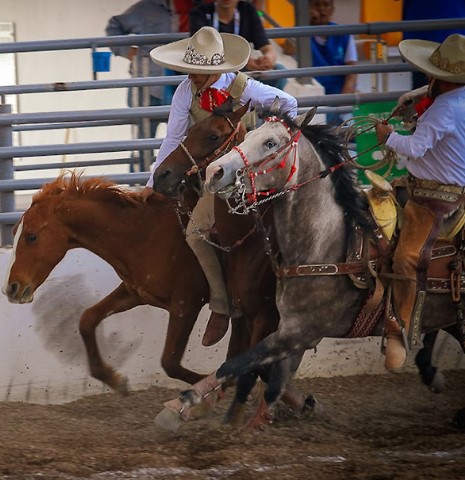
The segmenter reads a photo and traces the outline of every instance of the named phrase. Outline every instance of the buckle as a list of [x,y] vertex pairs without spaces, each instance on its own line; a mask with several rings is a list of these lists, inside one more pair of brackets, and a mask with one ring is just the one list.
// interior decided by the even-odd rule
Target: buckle
[[334,264],[314,264],[310,265],[299,265],[296,269],[296,276],[303,276],[311,274],[320,275],[336,275],[338,272],[338,266]]

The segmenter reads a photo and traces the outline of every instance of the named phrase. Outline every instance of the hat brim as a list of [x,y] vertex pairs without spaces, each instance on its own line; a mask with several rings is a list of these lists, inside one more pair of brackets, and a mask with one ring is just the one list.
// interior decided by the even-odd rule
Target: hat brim
[[185,63],[184,58],[190,39],[188,38],[157,47],[150,51],[150,56],[154,62],[164,67],[183,73],[206,74],[227,73],[241,70],[247,63],[249,59],[251,51],[250,44],[242,37],[232,34],[220,33],[223,40],[225,56],[225,62],[220,65],[196,65]]
[[424,40],[410,39],[412,40],[404,40],[399,43],[399,49],[400,53],[405,60],[427,75],[438,79],[456,83],[465,83],[465,74],[457,74],[449,73],[435,66],[430,60],[430,58],[434,51],[439,47],[440,43]]

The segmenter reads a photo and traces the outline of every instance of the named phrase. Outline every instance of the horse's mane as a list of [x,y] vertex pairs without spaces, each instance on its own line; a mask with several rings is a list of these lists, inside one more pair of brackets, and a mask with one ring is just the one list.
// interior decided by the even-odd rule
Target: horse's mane
[[[367,212],[368,206],[366,198],[362,195],[356,184],[356,178],[352,171],[348,168],[342,167],[329,174],[330,178],[333,183],[335,190],[335,200],[343,209],[346,214],[347,220],[352,220],[366,231],[373,231],[373,226],[368,219]],[[323,163],[327,169],[340,164],[344,162],[344,153],[342,136],[337,133],[336,128],[325,124],[308,124],[301,129],[303,134],[312,144]],[[286,124],[293,130],[298,130],[300,128],[287,113],[282,113],[277,116],[283,119]],[[260,116],[264,118],[277,113],[268,111],[264,111]]]
[[136,193],[125,190],[121,187],[112,182],[99,177],[89,178],[83,178],[82,173],[71,172],[66,174],[66,172],[59,175],[54,181],[44,185],[33,197],[33,202],[39,202],[49,197],[58,195],[77,196],[82,198],[92,196],[92,198],[104,201],[109,201],[116,202],[122,206],[131,206],[142,205],[141,201]]

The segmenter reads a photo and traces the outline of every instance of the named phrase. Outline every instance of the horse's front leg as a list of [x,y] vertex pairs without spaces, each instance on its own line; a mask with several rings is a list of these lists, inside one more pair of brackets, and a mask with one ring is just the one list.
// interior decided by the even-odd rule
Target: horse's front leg
[[[169,320],[166,338],[163,352],[161,362],[163,368],[169,377],[178,379],[190,384],[194,384],[198,382],[205,376],[182,367],[181,362],[183,356],[185,352],[188,341],[198,316],[201,306],[201,304],[187,312],[185,311],[171,310]],[[175,304],[181,302],[171,302]]]
[[207,397],[220,394],[222,386],[227,382],[241,375],[257,371],[265,365],[269,365],[301,352],[301,346],[291,344],[292,337],[275,332],[264,339],[257,345],[237,357],[228,360],[215,372],[206,377],[186,391],[181,394],[178,398],[165,403],[165,408],[156,418],[156,422],[160,427],[172,430],[176,430],[183,420],[188,421],[192,416],[192,407],[204,401]]
[[142,304],[138,298],[128,292],[123,282],[113,291],[98,303],[84,311],[80,319],[79,326],[79,330],[85,346],[91,376],[103,382],[119,393],[124,394],[128,394],[128,385],[127,378],[117,372],[103,361],[99,350],[96,338],[96,328],[104,319],[113,314],[126,311]]

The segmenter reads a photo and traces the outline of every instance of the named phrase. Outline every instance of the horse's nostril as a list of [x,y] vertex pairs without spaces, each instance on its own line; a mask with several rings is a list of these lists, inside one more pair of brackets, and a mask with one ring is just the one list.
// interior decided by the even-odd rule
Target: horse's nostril
[[165,169],[160,173],[158,177],[160,180],[164,180],[169,177],[172,174],[171,170],[167,169]]
[[8,285],[6,291],[7,296],[10,297],[15,297],[19,290],[19,284],[18,282],[14,282],[9,284]]
[[159,172],[155,172],[153,176],[153,186],[154,190],[158,192],[163,194],[165,189],[166,181],[168,180],[172,173],[172,171],[168,169],[163,169],[163,170]]
[[212,178],[212,179],[216,181],[220,180],[223,176],[224,175],[224,171],[223,171],[222,167],[216,167],[216,168],[213,173]]

